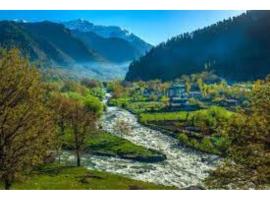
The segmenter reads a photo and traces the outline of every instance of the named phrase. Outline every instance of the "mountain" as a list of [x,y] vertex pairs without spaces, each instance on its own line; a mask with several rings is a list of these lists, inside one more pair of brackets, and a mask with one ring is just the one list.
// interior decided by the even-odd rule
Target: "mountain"
[[81,41],[77,38],[73,36],[70,30],[66,29],[63,25],[47,21],[34,23],[28,23],[9,21],[0,21],[0,47],[9,48],[16,47],[18,48],[33,61],[40,61],[49,65],[71,66],[76,63],[97,62],[103,60],[101,56],[97,55],[94,51],[90,49]]
[[[117,49],[118,51],[118,46],[112,46],[115,44],[120,45],[120,50],[121,52],[124,48],[126,50],[127,58],[124,60],[127,61],[130,59],[130,55],[133,55],[132,58],[133,59],[143,55],[147,52],[153,47],[135,35],[129,32],[128,31],[116,26],[106,26],[96,25],[86,20],[77,19],[79,20],[74,20],[66,22],[63,22],[64,26],[69,29],[75,31],[73,30],[77,31],[77,35],[80,39],[83,34],[83,38],[86,39],[88,34],[89,34],[90,39],[88,40],[93,40],[90,33],[94,33],[101,38],[98,39],[103,39],[103,46],[105,46],[104,42],[105,43],[108,42],[108,46],[112,49],[113,47]],[[96,44],[96,49],[100,49],[99,45]],[[79,35],[78,32],[82,32]],[[116,54],[117,52],[113,53]],[[119,60],[123,60],[123,57],[122,59]],[[123,42],[126,41],[126,43]]]
[[218,75],[232,81],[240,81],[253,80],[265,77],[270,71],[270,11],[249,11],[239,16],[228,19],[190,33],[185,33],[171,39],[151,49],[146,55],[131,63],[125,79],[130,81],[137,80],[148,80],[153,79],[170,80],[179,77],[183,74],[189,74],[203,71],[204,70],[212,70]]
[[136,58],[137,58],[142,55],[142,53],[131,45],[129,42],[123,39],[115,37],[105,38],[98,35],[93,32],[82,32],[77,30],[73,30],[72,32],[75,37],[79,39],[89,48],[90,48],[94,49],[97,53],[101,55],[109,61],[113,63],[121,63],[129,61],[131,61]]

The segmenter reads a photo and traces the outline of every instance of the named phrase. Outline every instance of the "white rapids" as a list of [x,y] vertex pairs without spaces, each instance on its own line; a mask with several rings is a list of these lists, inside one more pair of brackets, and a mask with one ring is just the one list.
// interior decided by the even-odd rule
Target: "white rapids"
[[[149,163],[127,160],[125,159],[102,156],[84,155],[82,159],[84,165],[91,169],[103,170],[109,172],[120,174],[131,178],[160,184],[174,186],[178,188],[183,188],[191,186],[203,185],[202,180],[208,176],[209,170],[214,169],[218,164],[220,160],[217,156],[204,153],[190,149],[180,145],[177,140],[158,131],[153,130],[138,123],[137,118],[129,112],[123,109],[116,107],[108,107],[108,108],[101,120],[102,127],[106,131],[124,138],[138,145],[157,150],[165,154],[167,158],[165,161],[156,163]],[[129,134],[120,134],[115,131],[115,123],[120,120],[121,120],[128,124],[130,129]]]

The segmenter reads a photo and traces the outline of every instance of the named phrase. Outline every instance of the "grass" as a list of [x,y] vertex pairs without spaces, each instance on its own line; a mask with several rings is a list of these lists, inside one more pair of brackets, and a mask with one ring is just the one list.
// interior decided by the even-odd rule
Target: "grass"
[[[145,147],[137,145],[127,140],[111,134],[105,132],[101,132],[99,133],[91,135],[87,140],[86,149],[87,152],[95,154],[111,156],[142,161],[151,162],[161,161],[165,159],[164,155],[155,150],[145,148]],[[65,145],[68,149],[72,149],[73,148],[69,145]]]
[[163,155],[157,151],[153,150],[134,144],[131,142],[127,140],[111,134],[104,132],[90,137],[87,142],[87,149],[95,153],[107,154],[113,156],[119,156],[125,158],[133,159],[143,161],[150,161],[156,158],[160,157],[161,161],[163,156]]
[[[26,176],[23,180],[16,182],[12,185],[12,189],[27,190],[76,190],[83,190],[87,189],[100,190],[110,190],[114,189],[118,190],[137,189],[175,189],[174,187],[164,186],[146,182],[140,181],[135,180],[118,175],[113,174],[105,172],[93,170],[89,170],[83,167],[75,167],[63,166],[51,165],[47,165],[34,171],[30,174]],[[0,185],[0,189],[4,187]]]
[[183,121],[190,120],[193,118],[204,118],[206,119],[211,117],[214,118],[220,117],[225,118],[229,118],[234,113],[230,111],[229,111],[222,107],[216,106],[210,106],[210,107],[206,109],[202,109],[194,111],[186,112],[188,111],[170,112],[150,113],[143,113],[139,115],[139,118],[141,122],[154,121],[177,121],[175,120]]
[[109,103],[110,104],[108,105],[121,107],[127,109],[132,112],[136,114],[142,113],[145,112],[156,112],[164,108],[165,107],[164,103],[163,103],[159,101],[134,101],[129,98],[124,98],[124,97],[122,98],[114,99],[110,99]]
[[180,112],[170,112],[152,113],[144,113],[140,114],[139,118],[141,122],[152,121],[165,121],[186,120],[186,119],[188,112],[182,111],[178,111]]
[[127,109],[136,114],[142,113],[145,112],[156,112],[164,108],[165,106],[162,102],[152,101],[149,101],[145,102],[130,102],[126,107]]

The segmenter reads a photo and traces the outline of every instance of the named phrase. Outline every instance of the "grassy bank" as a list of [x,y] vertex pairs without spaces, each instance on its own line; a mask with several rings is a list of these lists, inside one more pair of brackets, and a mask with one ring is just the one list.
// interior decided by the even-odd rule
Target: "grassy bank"
[[177,120],[182,121],[186,121],[199,124],[201,121],[206,120],[210,123],[214,123],[214,121],[217,121],[217,118],[221,119],[225,119],[225,120],[232,116],[233,112],[229,111],[222,107],[218,106],[210,106],[210,107],[206,109],[202,109],[194,111],[187,111],[169,112],[149,113],[143,113],[139,115],[139,118],[141,122],[157,121],[169,121],[173,120],[173,121]]
[[[122,189],[174,189],[176,188],[166,186],[158,185],[146,182],[131,179],[117,175],[105,172],[91,170],[81,167],[73,167],[63,166],[49,165],[34,171],[30,174],[25,177],[20,181],[13,184],[12,189],[27,189],[36,190],[41,189],[45,190],[56,189],[72,190],[89,189],[99,190]],[[1,184],[0,188],[2,188]]]
[[[85,150],[90,153],[98,155],[102,155],[118,157],[140,161],[145,162],[156,162],[165,160],[166,158],[164,155],[157,151],[150,149],[148,149],[142,146],[137,145],[127,140],[111,134],[105,132],[101,132],[93,135],[90,135],[86,143],[87,144]],[[66,149],[72,149],[71,143],[67,142],[65,146]]]
[[172,136],[176,138],[182,143],[189,147],[205,152],[220,155],[225,155],[230,142],[227,135],[223,135],[219,133],[218,128],[221,123],[226,123],[229,119],[234,113],[225,109],[221,107],[216,106],[212,106],[207,109],[203,109],[189,112],[184,111],[163,113],[143,113],[139,115],[140,122],[146,125],[153,126],[156,128],[160,128],[161,130],[170,131]]
[[116,106],[121,107],[130,111],[135,114],[138,114],[146,112],[156,112],[161,110],[165,108],[165,104],[159,101],[133,101],[128,98],[119,98],[117,99],[110,99],[108,104],[111,106]]

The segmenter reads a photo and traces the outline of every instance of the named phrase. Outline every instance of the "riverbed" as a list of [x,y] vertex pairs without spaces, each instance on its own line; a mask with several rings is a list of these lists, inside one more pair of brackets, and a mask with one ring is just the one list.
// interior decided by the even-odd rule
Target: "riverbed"
[[[106,111],[101,119],[100,123],[103,129],[108,132],[124,138],[136,144],[159,151],[166,155],[167,159],[164,161],[156,163],[149,163],[134,161],[118,158],[103,156],[98,156],[83,154],[82,159],[83,165],[91,169],[103,170],[105,171],[123,175],[131,178],[165,185],[174,186],[178,188],[185,188],[191,186],[203,186],[203,180],[209,175],[209,170],[213,170],[219,164],[220,160],[217,156],[201,152],[191,149],[179,144],[177,140],[160,132],[141,125],[138,121],[135,115],[124,109],[116,107],[108,107]],[[121,133],[114,128],[120,119],[122,121],[128,125],[128,133]],[[69,160],[72,160],[72,156],[69,156]]]

